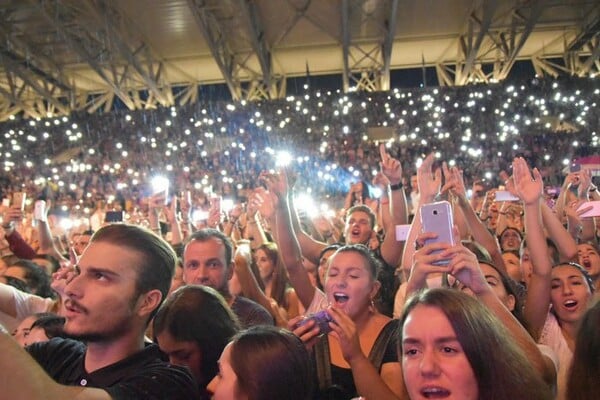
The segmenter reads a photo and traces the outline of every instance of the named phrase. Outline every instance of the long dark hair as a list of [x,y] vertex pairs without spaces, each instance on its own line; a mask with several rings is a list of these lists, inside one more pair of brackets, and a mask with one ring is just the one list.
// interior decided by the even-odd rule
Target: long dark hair
[[238,390],[245,394],[249,400],[276,399],[299,400],[310,400],[312,393],[312,386],[313,372],[309,354],[301,340],[289,331],[279,328],[264,325],[253,327],[239,333],[232,339],[231,352],[231,365],[237,377]]
[[600,301],[597,301],[594,306],[589,309],[582,319],[581,324],[576,339],[576,343],[567,383],[567,398],[570,400],[591,400],[599,398],[597,390],[600,386],[600,337],[599,333],[600,323]]
[[188,341],[195,342],[201,351],[202,363],[200,370],[202,371],[202,381],[197,383],[203,388],[214,378],[218,371],[217,361],[226,345],[235,333],[240,329],[238,319],[220,294],[212,288],[205,286],[188,285],[180,288],[173,292],[161,307],[155,317],[153,324],[154,335],[157,336],[166,331],[177,341]]
[[[272,289],[270,295],[277,303],[280,306],[286,309],[289,307],[286,294],[288,287],[290,287],[288,274],[279,253],[279,250],[276,244],[272,242],[266,242],[259,246],[255,251],[263,250],[268,258],[270,259],[273,265],[273,278]],[[260,273],[257,278],[261,278]]]
[[468,360],[478,384],[479,400],[511,400],[516,398],[531,399],[551,399],[552,395],[548,387],[512,339],[509,333],[499,320],[481,303],[467,294],[446,287],[419,292],[407,301],[400,321],[399,342],[401,347],[404,324],[408,316],[416,306],[422,305],[439,309],[447,317]]

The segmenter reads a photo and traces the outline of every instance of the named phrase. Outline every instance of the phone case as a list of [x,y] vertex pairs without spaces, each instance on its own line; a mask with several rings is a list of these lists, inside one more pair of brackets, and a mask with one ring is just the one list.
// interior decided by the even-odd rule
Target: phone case
[[[435,243],[448,243],[454,246],[454,241],[452,229],[453,227],[453,219],[451,206],[449,202],[445,201],[427,204],[426,204],[421,207],[421,219],[423,230],[423,232],[435,232],[438,238],[426,240],[426,244]],[[433,264],[435,265],[444,265],[449,262],[446,260],[441,260]]]
[[596,217],[600,216],[600,201],[590,201],[588,202],[584,202],[578,209],[578,211],[587,208],[591,206],[592,208],[589,210],[579,215],[580,218],[585,218]]
[[24,192],[14,192],[13,195],[12,200],[12,204],[16,206],[19,206],[21,210],[23,210],[25,205],[25,196],[26,196]]
[[506,201],[510,202],[515,201],[520,201],[520,199],[519,198],[508,191],[496,191],[495,196],[495,201]]
[[107,211],[105,217],[105,222],[122,222],[123,220],[123,212],[121,211]]
[[38,200],[35,202],[34,211],[34,219],[36,220],[45,221],[46,219],[45,204],[46,204],[44,200]]

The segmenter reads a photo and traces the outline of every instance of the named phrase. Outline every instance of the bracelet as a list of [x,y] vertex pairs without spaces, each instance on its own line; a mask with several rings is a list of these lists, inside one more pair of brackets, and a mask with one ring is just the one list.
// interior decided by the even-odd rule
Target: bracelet
[[399,183],[392,185],[389,186],[390,190],[393,191],[399,190],[403,188],[403,184],[404,183],[400,182]]

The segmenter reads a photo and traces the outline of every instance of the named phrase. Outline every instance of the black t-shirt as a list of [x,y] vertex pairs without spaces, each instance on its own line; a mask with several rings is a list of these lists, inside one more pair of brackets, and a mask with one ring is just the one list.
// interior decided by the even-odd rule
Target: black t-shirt
[[90,373],[85,372],[84,359],[86,347],[83,343],[70,339],[54,338],[47,342],[34,344],[28,347],[28,351],[54,380],[61,384],[72,386],[85,386],[104,389],[116,400],[143,399],[190,399],[199,398],[198,387],[187,369],[169,364],[161,360],[160,351],[156,345],[150,344],[141,351],[120,361]]

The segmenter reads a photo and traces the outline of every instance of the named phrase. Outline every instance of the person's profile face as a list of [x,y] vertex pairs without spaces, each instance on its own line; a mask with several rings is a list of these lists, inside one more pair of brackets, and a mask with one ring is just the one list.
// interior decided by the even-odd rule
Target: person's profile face
[[207,385],[207,390],[213,394],[212,400],[246,399],[247,398],[240,393],[239,392],[237,380],[237,376],[231,365],[231,351],[233,344],[229,343],[225,348],[219,360],[219,374]]
[[443,312],[434,306],[418,305],[409,314],[402,328],[401,358],[403,375],[408,394],[410,399],[443,398],[450,399],[475,400],[479,399],[478,385],[474,372],[450,322]]
[[336,249],[331,249],[323,254],[319,261],[318,270],[319,281],[323,284],[325,283],[328,265],[328,262],[331,256],[335,253]]
[[29,316],[21,321],[17,327],[12,333],[13,337],[17,343],[23,347],[27,346],[29,343],[29,336],[31,331],[31,327],[36,320],[36,316]]
[[184,252],[184,258],[183,279],[186,284],[197,284],[211,287],[221,293],[227,292],[227,284],[232,275],[233,268],[226,264],[225,246],[221,240],[213,237],[203,241],[193,240],[187,245]]
[[178,340],[166,330],[157,335],[157,343],[162,352],[168,356],[170,364],[187,367],[196,381],[200,382],[205,377],[202,377],[202,353],[200,348],[196,342],[192,341],[186,341]]
[[91,237],[90,235],[86,234],[81,234],[74,238],[73,243],[73,247],[78,255],[81,255],[85,249],[89,244]]
[[275,266],[273,261],[264,249],[261,248],[256,251],[255,257],[255,261],[261,276],[263,282],[267,282],[272,277],[274,270]]

